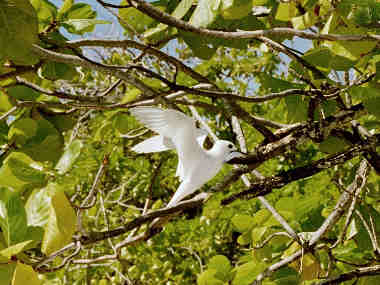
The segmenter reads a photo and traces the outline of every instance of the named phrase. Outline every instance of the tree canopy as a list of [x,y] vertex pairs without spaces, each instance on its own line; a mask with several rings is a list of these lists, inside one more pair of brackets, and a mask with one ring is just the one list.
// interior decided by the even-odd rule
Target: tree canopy
[[[104,1],[0,0],[0,284],[197,284],[201,285],[290,284],[380,284],[380,72],[380,2],[375,0],[142,0]],[[180,184],[175,175],[177,157],[174,151],[149,154],[135,154],[130,148],[154,134],[139,123],[127,110],[136,106],[155,106],[179,110],[194,118],[209,134],[204,146],[209,149],[217,138],[233,141],[248,156],[235,159],[194,195],[172,208],[164,208]],[[113,24],[123,31],[123,36],[111,38],[93,29]],[[100,17],[95,9],[95,4],[111,15],[111,20]]]

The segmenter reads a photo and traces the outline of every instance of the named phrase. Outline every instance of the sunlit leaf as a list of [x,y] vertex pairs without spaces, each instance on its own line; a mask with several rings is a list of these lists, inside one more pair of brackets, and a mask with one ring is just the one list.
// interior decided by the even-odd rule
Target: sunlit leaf
[[25,211],[24,206],[18,194],[14,193],[9,190],[5,188],[0,188],[0,224],[3,235],[8,246],[16,244],[23,241],[26,238],[27,228],[26,212]]
[[80,140],[75,140],[68,146],[67,146],[62,156],[59,160],[55,168],[57,169],[60,174],[62,174],[68,171],[72,166],[80,154],[83,144]]
[[76,229],[76,216],[75,212],[71,206],[64,193],[57,185],[52,194],[51,192],[51,200],[49,216],[47,224],[45,226],[45,232],[41,248],[42,252],[48,255],[57,250],[61,248],[71,241],[72,236]]
[[16,267],[12,280],[12,285],[23,285],[27,284],[34,285],[40,285],[42,282],[39,280],[38,275],[33,269],[32,267],[23,263],[19,262],[18,261]]
[[38,59],[30,50],[31,45],[37,43],[38,39],[38,25],[36,12],[28,0],[5,0],[0,2],[0,59],[9,59],[14,61],[19,64],[32,64],[37,63]]

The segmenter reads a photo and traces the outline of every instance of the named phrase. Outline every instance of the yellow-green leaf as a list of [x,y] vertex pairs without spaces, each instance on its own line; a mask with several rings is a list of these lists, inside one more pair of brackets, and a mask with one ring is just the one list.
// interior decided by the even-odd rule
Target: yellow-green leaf
[[70,242],[74,233],[76,229],[76,215],[74,210],[71,206],[70,203],[62,190],[56,187],[55,193],[52,195],[51,200],[50,210],[48,222],[45,227],[45,233],[43,239],[41,251],[47,255],[63,247]]
[[12,283],[10,284],[15,285],[26,285],[24,284],[33,285],[39,285],[42,283],[41,282],[38,277],[38,274],[34,271],[32,267],[23,263],[19,262],[18,261],[15,271],[13,275]]

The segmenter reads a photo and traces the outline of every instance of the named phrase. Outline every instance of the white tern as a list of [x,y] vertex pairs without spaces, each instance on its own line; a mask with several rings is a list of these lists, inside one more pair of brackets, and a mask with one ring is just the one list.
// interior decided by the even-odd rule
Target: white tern
[[216,175],[220,170],[223,164],[233,158],[244,155],[237,150],[233,143],[225,140],[217,140],[211,149],[207,150],[203,148],[203,143],[207,135],[207,131],[200,129],[196,129],[195,120],[178,111],[171,109],[164,109],[153,107],[136,107],[129,110],[140,122],[153,131],[159,134],[140,143],[133,147],[132,150],[139,153],[145,153],[163,151],[171,149],[176,149],[178,156],[178,164],[176,174],[179,178],[181,183],[176,192],[166,207],[174,206],[185,197],[193,193]]

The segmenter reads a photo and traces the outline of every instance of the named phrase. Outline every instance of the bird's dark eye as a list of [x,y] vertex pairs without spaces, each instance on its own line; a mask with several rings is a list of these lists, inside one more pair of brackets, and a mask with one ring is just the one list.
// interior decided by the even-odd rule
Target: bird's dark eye
[[234,147],[232,146],[234,145],[230,144],[229,143],[228,148],[232,149]]

